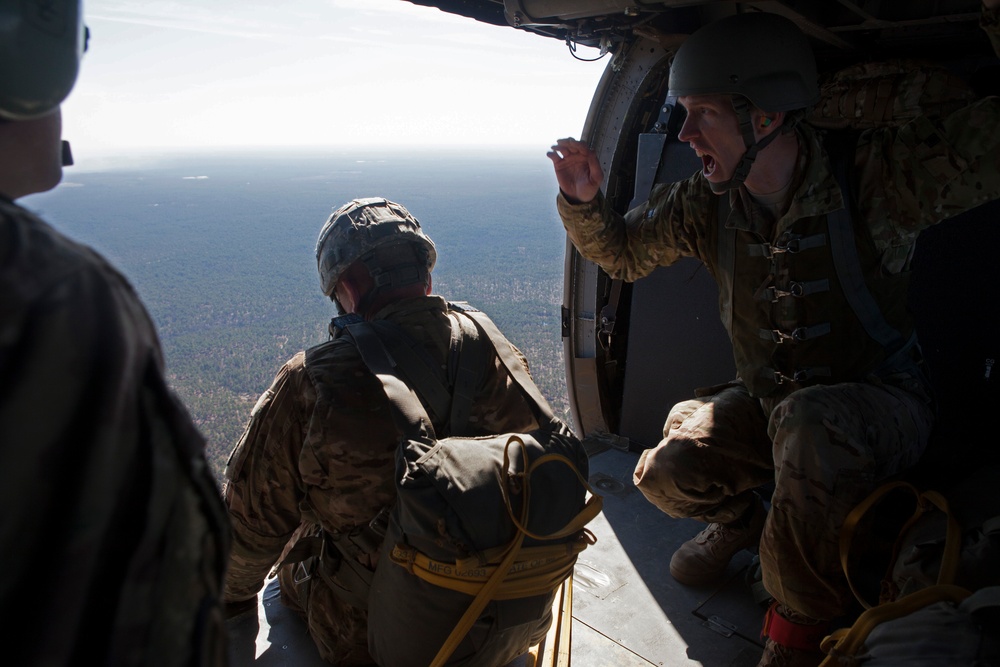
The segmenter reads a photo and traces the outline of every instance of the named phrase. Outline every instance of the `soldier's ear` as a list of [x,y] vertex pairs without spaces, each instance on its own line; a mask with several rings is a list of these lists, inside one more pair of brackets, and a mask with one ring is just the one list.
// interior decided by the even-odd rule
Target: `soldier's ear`
[[759,112],[759,116],[756,116],[754,130],[757,138],[760,139],[772,133],[777,131],[782,127],[786,114],[783,112]]

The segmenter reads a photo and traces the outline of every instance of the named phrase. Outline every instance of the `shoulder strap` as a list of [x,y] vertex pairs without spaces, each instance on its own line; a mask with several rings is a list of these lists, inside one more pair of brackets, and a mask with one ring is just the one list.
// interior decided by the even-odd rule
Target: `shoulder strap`
[[845,295],[852,309],[870,336],[891,353],[902,349],[905,343],[900,333],[889,325],[864,280],[855,244],[852,214],[853,202],[850,175],[850,170],[857,143],[857,132],[846,131],[828,134],[824,144],[832,163],[834,174],[840,187],[844,201],[844,207],[827,215],[831,247],[834,257],[834,264]]
[[388,398],[393,407],[393,418],[406,436],[419,435],[422,430],[434,435],[433,425],[416,394],[398,377],[395,360],[391,356],[369,322],[360,322],[346,326],[343,331],[353,339],[364,362],[382,383]]
[[466,318],[453,311],[448,313],[452,323],[452,338],[451,351],[452,357],[449,361],[449,369],[452,376],[452,396],[449,422],[449,432],[453,435],[464,434],[467,429],[476,392],[484,373],[486,361],[486,347],[474,325]]
[[452,407],[452,392],[446,384],[445,374],[431,358],[425,348],[394,323],[387,320],[376,320],[369,324],[391,359],[395,369],[401,373],[406,382],[422,400],[430,416],[439,424],[445,424]]
[[[416,436],[423,432],[434,437],[434,428],[427,413],[413,389],[403,382],[399,375],[403,371],[398,359],[394,358],[369,322],[356,322],[348,325],[342,330],[354,340],[365,363],[382,383],[389,399],[395,408],[394,417],[400,429],[408,436]],[[519,358],[515,355],[509,342],[486,314],[464,302],[455,302],[450,305],[455,312],[470,318],[479,331],[483,332],[511,377],[520,388],[533,408],[540,425],[558,423],[547,401],[540,392]],[[459,375],[472,372],[472,362],[466,361],[464,370],[459,362]],[[468,359],[472,359],[474,355],[470,354]]]
[[[421,401],[433,422],[443,426],[447,435],[466,434],[476,391],[484,373],[486,358],[485,345],[473,323],[454,312],[450,312],[451,325],[450,357],[447,364],[448,372],[447,384],[443,378],[444,374],[425,349],[403,330],[390,321],[379,320],[366,324],[375,340],[361,343],[355,334],[351,336],[371,369],[365,354],[381,356],[394,373],[398,372]],[[381,350],[373,346],[380,343]]]
[[726,225],[732,211],[729,195],[727,191],[717,197],[717,271],[719,287],[723,294],[722,307],[722,321],[727,332],[732,336],[733,318],[733,303],[735,292],[735,250],[736,231],[728,229]]

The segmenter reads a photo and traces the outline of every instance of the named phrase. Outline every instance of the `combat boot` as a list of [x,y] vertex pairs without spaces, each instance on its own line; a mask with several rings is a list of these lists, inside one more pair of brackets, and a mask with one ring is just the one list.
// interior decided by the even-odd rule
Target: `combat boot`
[[757,667],[818,667],[826,656],[820,649],[820,643],[829,631],[829,623],[813,620],[796,613],[776,601],[770,607],[765,617],[762,637],[766,639],[765,649]]
[[695,537],[681,545],[671,558],[669,569],[672,576],[683,585],[696,586],[707,584],[717,579],[725,572],[732,557],[744,548],[756,546],[759,542],[766,517],[766,511],[758,498],[753,506],[751,517],[746,522],[722,523],[711,523]]

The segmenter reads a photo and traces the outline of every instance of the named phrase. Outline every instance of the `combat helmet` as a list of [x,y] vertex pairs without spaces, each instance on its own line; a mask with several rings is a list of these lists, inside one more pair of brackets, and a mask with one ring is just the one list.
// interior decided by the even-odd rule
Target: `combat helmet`
[[436,261],[436,249],[430,238],[422,230],[419,222],[403,205],[381,198],[354,199],[334,211],[324,225],[317,240],[316,255],[322,292],[336,302],[334,288],[346,269],[359,259],[365,263],[375,283],[375,291],[387,287],[399,287],[422,281],[426,284],[430,272]]
[[0,120],[27,120],[40,117],[53,111],[69,94],[77,79],[80,61],[87,46],[88,31],[83,22],[81,0],[27,0],[22,2],[6,1],[0,3]]
[[755,141],[750,120],[749,102],[765,112],[786,112],[811,107],[819,101],[820,95],[815,57],[808,39],[795,23],[781,15],[759,12],[749,12],[726,17],[702,27],[684,40],[671,63],[667,97],[722,94],[731,95],[747,150],[730,181],[712,188],[727,189],[737,187],[746,178],[756,154],[779,134],[774,131],[759,142]]
[[733,15],[708,24],[684,40],[671,65],[668,86],[668,96],[715,94],[742,95],[762,110],[772,112],[807,108],[818,102],[820,95],[815,57],[807,38],[791,20],[776,14],[754,12]]

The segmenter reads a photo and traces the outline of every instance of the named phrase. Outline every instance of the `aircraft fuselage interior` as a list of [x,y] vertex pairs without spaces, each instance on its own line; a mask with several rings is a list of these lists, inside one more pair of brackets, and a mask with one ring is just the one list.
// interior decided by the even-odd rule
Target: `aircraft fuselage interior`
[[[687,259],[630,284],[615,280],[566,242],[562,327],[567,382],[575,429],[590,447],[592,488],[604,496],[604,511],[591,527],[598,542],[579,556],[572,585],[571,635],[572,663],[579,667],[677,665],[724,667],[756,664],[762,649],[760,630],[765,610],[754,590],[752,553],[745,552],[733,561],[722,585],[700,588],[684,587],[670,577],[667,565],[674,550],[701,529],[697,521],[671,519],[649,504],[633,486],[632,473],[640,452],[658,444],[667,412],[674,403],[692,396],[695,389],[733,380],[735,369],[729,340],[719,319],[717,287],[704,266]],[[1000,80],[991,45],[979,27],[980,6],[978,0],[744,0],[407,0],[417,4],[566,42],[566,57],[606,55],[607,66],[593,99],[581,138],[598,153],[605,176],[603,191],[611,205],[622,213],[645,199],[654,184],[682,180],[701,167],[692,150],[676,138],[684,109],[665,94],[672,55],[684,37],[709,21],[739,12],[772,12],[792,19],[810,37],[822,79],[854,64],[884,61],[906,63],[905,68],[943,67],[980,95],[996,94]],[[1000,246],[999,205],[993,202],[924,232],[917,245],[910,303],[940,403],[940,419],[935,435],[931,482],[950,483],[972,461],[996,464],[994,415],[999,395],[990,369],[1000,350],[996,249]],[[238,640],[270,623],[271,643],[286,641],[298,651],[299,664],[309,664],[309,647],[295,643],[302,629],[280,611],[275,592],[270,586],[263,594],[259,622],[234,628]],[[568,656],[554,655],[544,664],[570,664]]]

